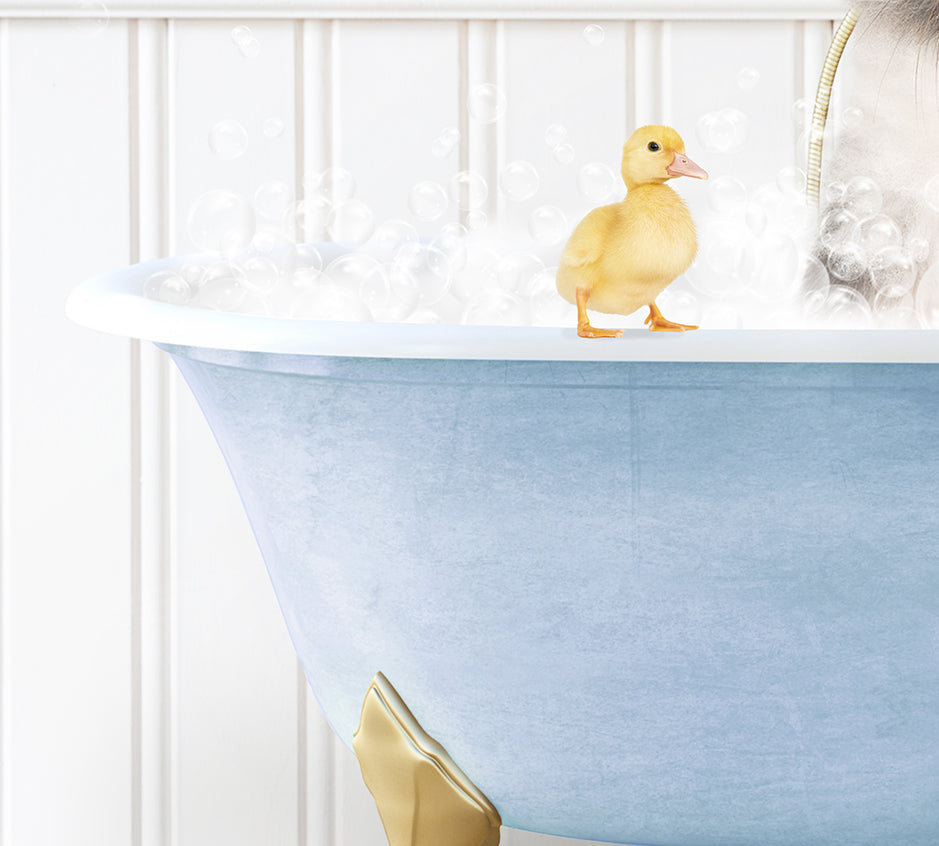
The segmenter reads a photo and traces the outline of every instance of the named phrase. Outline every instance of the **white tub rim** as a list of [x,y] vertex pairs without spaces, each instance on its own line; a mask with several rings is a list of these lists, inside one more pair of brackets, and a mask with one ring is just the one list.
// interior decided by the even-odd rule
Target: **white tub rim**
[[890,363],[939,363],[939,334],[933,330],[830,330],[808,329],[740,330],[700,330],[683,333],[651,333],[644,329],[626,329],[622,338],[588,340],[577,337],[575,328],[511,327],[430,324],[320,321],[229,313],[167,304],[146,298],[142,293],[144,280],[158,271],[172,269],[207,257],[184,256],[139,263],[90,278],[74,289],[66,304],[66,315],[77,324],[107,333],[165,344],[252,352],[346,357],[536,361],[604,361]]

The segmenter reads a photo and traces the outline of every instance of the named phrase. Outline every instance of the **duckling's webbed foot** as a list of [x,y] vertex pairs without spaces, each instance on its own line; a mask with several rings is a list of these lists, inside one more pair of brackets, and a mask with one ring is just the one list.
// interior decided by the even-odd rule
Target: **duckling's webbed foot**
[[621,337],[623,333],[621,330],[612,330],[597,328],[590,325],[586,310],[586,304],[589,297],[589,291],[583,288],[577,288],[576,293],[576,297],[578,312],[578,336],[586,338],[610,338]]
[[699,326],[678,323],[666,320],[656,305],[652,302],[649,306],[650,311],[644,322],[648,326],[650,331],[662,331],[677,332],[695,330]]

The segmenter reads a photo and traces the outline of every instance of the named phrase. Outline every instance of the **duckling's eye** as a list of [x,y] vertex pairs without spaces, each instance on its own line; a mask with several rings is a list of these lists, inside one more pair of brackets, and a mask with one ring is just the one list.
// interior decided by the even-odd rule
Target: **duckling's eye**
[[660,150],[660,145],[654,141],[650,141],[647,146],[647,149],[652,152],[656,152]]

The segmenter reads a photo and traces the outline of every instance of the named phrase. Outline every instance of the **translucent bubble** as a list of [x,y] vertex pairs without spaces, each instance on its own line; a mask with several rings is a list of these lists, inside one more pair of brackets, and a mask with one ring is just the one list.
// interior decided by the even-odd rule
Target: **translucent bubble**
[[220,262],[208,268],[206,279],[195,294],[190,302],[191,306],[216,311],[233,312],[238,311],[247,293],[247,289],[244,283],[244,273],[240,268],[225,262]]
[[411,212],[419,219],[425,221],[432,221],[442,216],[446,210],[448,203],[447,195],[443,187],[434,181],[423,181],[411,187],[408,197],[408,205]]
[[245,127],[235,120],[222,120],[213,125],[210,131],[208,141],[210,149],[215,156],[223,160],[233,160],[244,154],[248,145],[248,135]]
[[839,181],[835,181],[826,186],[824,192],[824,197],[827,203],[834,205],[841,205],[844,201],[846,191],[846,187],[844,183]]
[[843,329],[866,328],[872,325],[872,312],[866,299],[855,289],[841,285],[833,285],[829,290],[824,306],[818,314],[821,324],[827,329]]
[[920,280],[916,290],[915,307],[920,318],[926,327],[932,329],[939,329],[939,262],[927,269]]
[[106,4],[99,2],[80,2],[75,5],[79,13],[74,17],[72,25],[74,29],[84,37],[93,38],[100,36],[108,29],[110,18],[110,14]]
[[656,304],[669,320],[690,325],[701,325],[701,305],[699,297],[692,292],[681,287],[684,277],[680,277],[675,283],[660,294],[656,299]]
[[531,236],[537,241],[544,244],[557,244],[565,240],[571,234],[567,218],[563,211],[555,206],[549,205],[544,205],[535,209],[529,217],[528,226]]
[[432,144],[432,152],[435,157],[440,158],[444,158],[450,155],[456,148],[460,140],[461,136],[459,132],[456,128],[450,127],[442,130],[439,135]]
[[374,216],[370,207],[362,201],[357,199],[352,199],[335,206],[331,210],[327,219],[327,229],[332,240],[349,244],[361,244],[370,238],[374,230]]
[[939,212],[939,175],[933,177],[925,184],[924,193],[924,198],[927,205],[934,211]]
[[405,321],[406,323],[427,324],[440,324],[444,322],[443,317],[437,312],[432,309],[426,308],[419,308],[409,316]]
[[263,133],[266,138],[273,139],[280,137],[285,132],[285,121],[275,117],[270,117],[265,120],[263,124]]
[[565,126],[558,124],[550,124],[545,133],[545,142],[548,147],[553,150],[567,138],[567,130]]
[[485,83],[476,86],[470,94],[468,102],[469,115],[475,120],[482,123],[493,123],[497,121],[504,115],[507,105],[506,97],[502,90],[493,84]]
[[528,312],[523,302],[515,295],[501,291],[493,290],[487,290],[479,293],[470,299],[463,312],[462,318],[464,323],[470,324],[500,326],[515,325],[525,325],[529,323]]
[[555,160],[563,164],[569,164],[575,159],[575,151],[572,145],[568,143],[561,143],[554,148],[553,153]]
[[231,38],[242,55],[248,58],[254,58],[258,56],[260,52],[260,42],[248,26],[240,25],[233,28],[231,32]]
[[776,179],[776,183],[780,190],[785,194],[796,195],[800,196],[804,194],[806,185],[806,175],[800,168],[792,166],[781,169],[777,174]]
[[746,140],[749,122],[748,118],[739,110],[732,108],[727,108],[717,111],[709,112],[700,118],[696,126],[697,136],[702,145],[711,152],[729,152],[740,148]]
[[484,229],[488,226],[489,219],[486,212],[479,210],[474,210],[467,213],[465,220],[467,228],[471,231],[480,231]]
[[528,288],[533,277],[545,269],[544,262],[535,254],[525,251],[515,251],[501,257],[486,270],[495,274],[497,286],[502,290],[524,296],[528,293]]
[[915,237],[910,239],[908,244],[909,252],[914,261],[918,263],[922,263],[927,261],[930,253],[930,246],[929,241],[921,237]]
[[270,180],[261,184],[256,191],[254,197],[254,209],[259,217],[271,221],[282,221],[293,200],[293,192],[287,184],[278,180]]
[[326,170],[320,175],[316,188],[316,192],[333,204],[338,205],[352,199],[355,195],[356,189],[355,178],[351,172],[341,167],[333,167]]
[[[742,328],[743,322],[741,314],[737,308],[727,303],[715,303],[709,305],[704,309],[700,319],[700,324],[703,328],[721,330]],[[675,320],[671,316],[669,319]]]
[[867,269],[867,258],[861,247],[856,243],[849,241],[834,246],[829,254],[828,263],[829,271],[832,277],[843,282],[849,282],[857,280]]
[[294,271],[290,278],[290,287],[296,292],[300,293],[312,289],[317,285],[323,282],[325,275],[321,269],[317,269],[313,267],[304,267],[300,266]]
[[798,246],[793,237],[780,233],[774,233],[762,244],[761,255],[763,259],[750,290],[764,302],[779,302],[788,300],[795,296],[802,284],[802,269]]
[[608,202],[616,195],[617,189],[622,187],[622,182],[609,166],[602,163],[595,162],[586,164],[579,169],[577,180],[578,188],[581,194],[591,202],[597,204]]
[[845,209],[837,208],[827,213],[821,221],[819,229],[819,241],[826,246],[834,246],[854,239],[859,237],[859,220],[855,215]]
[[296,247],[296,261],[298,268],[313,269],[311,270],[322,271],[324,264],[321,254],[314,244],[301,244]]
[[719,214],[733,214],[741,211],[747,200],[747,189],[741,181],[731,176],[724,175],[716,177],[707,187],[707,199],[710,207]]
[[864,121],[864,112],[858,107],[852,106],[845,109],[842,115],[842,122],[845,128],[852,130],[856,130],[860,128]]
[[291,204],[285,213],[283,226],[286,233],[298,241],[309,240],[320,240],[324,238],[327,218],[330,211],[330,204],[322,197],[317,196]]
[[717,275],[692,277],[693,283],[704,293],[716,296],[726,295],[739,285],[740,277],[749,279],[756,266],[756,258],[752,243],[738,225],[714,227],[705,240],[704,257],[706,267]]
[[902,234],[899,227],[893,219],[884,214],[877,214],[862,220],[859,225],[860,244],[868,253],[872,253],[884,247],[891,246],[899,246],[902,240]]
[[469,231],[459,223],[450,223],[442,227],[439,234],[432,242],[432,246],[437,249],[446,257],[452,273],[458,273],[465,268],[468,258],[468,250],[465,239]]
[[481,208],[485,204],[488,194],[488,187],[484,178],[470,171],[461,171],[453,176],[448,185],[448,193],[450,200],[463,210],[472,210]]
[[180,269],[179,274],[189,285],[193,292],[199,288],[204,282],[207,276],[207,269],[204,265],[196,263],[188,263]]
[[872,307],[875,315],[875,322],[878,328],[885,329],[905,330],[926,328],[922,323],[913,303],[912,297],[908,296],[890,299],[877,294]]
[[763,207],[755,203],[751,203],[747,205],[745,213],[745,221],[749,230],[753,235],[758,237],[763,234],[767,226],[767,214]]
[[253,238],[255,230],[255,221],[253,209],[245,197],[237,193],[225,190],[212,190],[203,194],[195,200],[190,209],[187,224],[187,231],[194,244],[201,249],[228,254],[248,246]]
[[361,281],[360,296],[375,320],[386,322],[399,322],[404,320],[414,312],[420,300],[420,284],[408,268],[401,265],[394,265],[368,275]]
[[596,46],[604,42],[605,34],[602,26],[595,24],[589,24],[584,27],[582,34],[585,41],[592,46]]
[[148,278],[144,286],[144,297],[173,305],[185,305],[192,297],[192,288],[183,276],[173,271],[159,271]]
[[350,252],[340,255],[327,266],[325,273],[328,279],[345,290],[357,292],[360,288],[362,281],[372,274],[383,272],[381,263],[371,256],[361,253]]
[[916,279],[916,269],[914,261],[896,245],[888,245],[877,251],[871,256],[869,264],[871,281],[875,289],[886,296],[892,298],[901,297],[912,289]]
[[511,200],[515,202],[523,202],[534,196],[538,191],[540,179],[537,169],[528,161],[514,161],[507,164],[502,170],[499,176],[499,186],[502,192]]
[[882,194],[880,188],[874,180],[867,177],[856,177],[847,182],[845,196],[845,208],[859,218],[864,218],[875,214],[880,211],[882,204]]
[[801,288],[806,311],[810,313],[819,310],[827,299],[830,283],[828,271],[820,261],[813,256],[807,256],[801,274],[802,281]]
[[266,257],[274,263],[280,275],[286,276],[292,273],[298,262],[298,249],[296,243],[287,237],[281,229],[273,226],[267,225],[258,228],[252,241],[252,247],[258,254]]
[[240,264],[243,272],[243,283],[248,290],[260,294],[270,293],[278,282],[280,273],[277,266],[272,259],[266,256],[255,255],[248,258]]
[[756,87],[760,80],[761,76],[759,71],[753,67],[748,66],[740,69],[737,75],[737,84],[740,89],[744,91],[751,91]]
[[417,241],[419,237],[417,230],[412,224],[402,220],[388,220],[380,224],[374,231],[367,245],[368,254],[382,261],[391,261],[403,244]]
[[405,244],[399,249],[394,259],[393,266],[403,268],[417,281],[421,302],[426,305],[436,303],[449,292],[452,276],[452,267],[448,257],[444,252],[435,246],[413,241]]

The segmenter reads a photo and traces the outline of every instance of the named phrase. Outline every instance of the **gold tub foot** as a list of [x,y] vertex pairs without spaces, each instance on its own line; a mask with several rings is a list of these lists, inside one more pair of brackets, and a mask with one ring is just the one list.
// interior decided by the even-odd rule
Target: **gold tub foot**
[[359,762],[365,783],[375,799],[390,846],[498,846],[500,839],[501,818],[495,807],[455,764],[443,747],[425,732],[387,679],[379,671],[372,681],[364,698],[359,726],[353,736],[353,747]]

